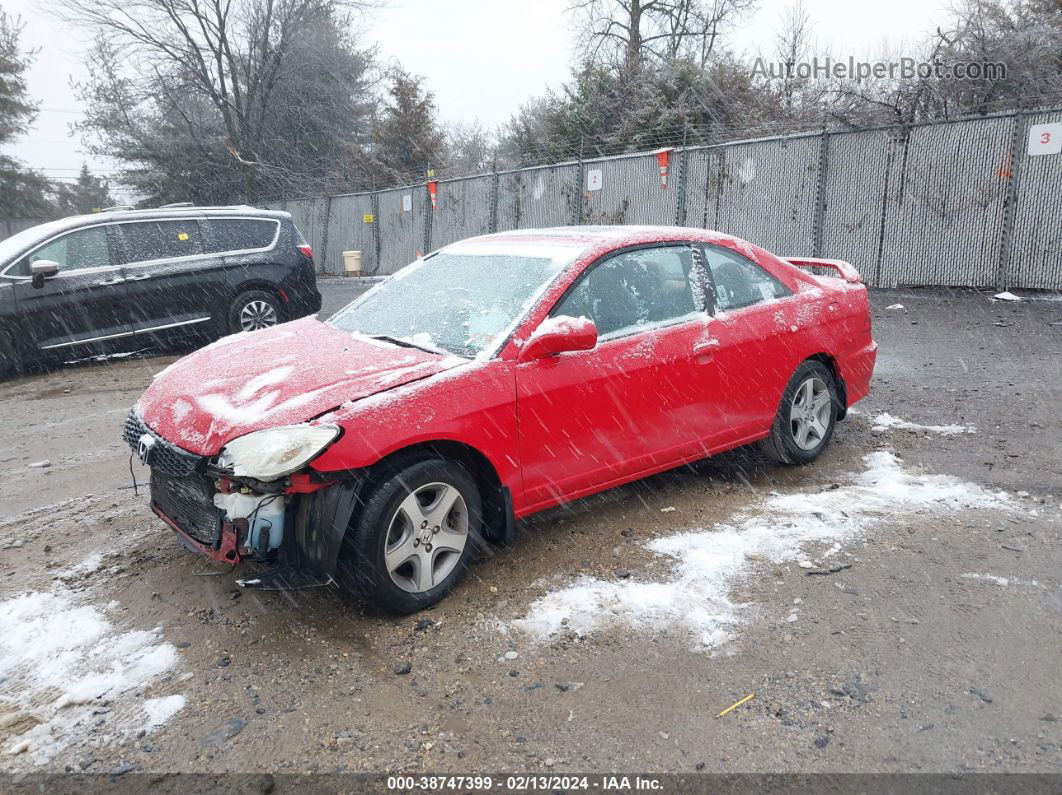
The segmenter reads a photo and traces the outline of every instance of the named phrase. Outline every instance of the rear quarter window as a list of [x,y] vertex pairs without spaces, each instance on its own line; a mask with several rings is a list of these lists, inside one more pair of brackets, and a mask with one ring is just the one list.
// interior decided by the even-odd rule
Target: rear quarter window
[[208,227],[206,235],[206,249],[208,253],[218,253],[269,248],[277,235],[278,222],[273,220],[212,218],[205,222]]
[[723,311],[743,308],[774,299],[785,297],[792,294],[788,287],[762,267],[735,252],[721,246],[708,245],[704,248],[714,287],[716,309]]

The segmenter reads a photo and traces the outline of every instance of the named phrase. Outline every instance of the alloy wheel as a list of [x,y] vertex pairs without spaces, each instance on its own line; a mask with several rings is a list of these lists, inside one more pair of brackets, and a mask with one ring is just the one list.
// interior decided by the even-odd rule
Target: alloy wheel
[[790,412],[790,428],[793,440],[801,450],[812,450],[822,443],[833,420],[833,409],[829,389],[824,381],[818,377],[808,377],[797,389],[794,394]]
[[469,516],[465,500],[457,488],[447,483],[435,482],[420,487],[411,493],[399,504],[389,523],[384,554],[385,566],[392,581],[401,589],[411,593],[425,592],[443,583],[458,564],[468,540]]
[[241,310],[239,316],[240,326],[243,331],[253,331],[277,325],[277,313],[275,308],[268,302],[261,300],[248,301]]

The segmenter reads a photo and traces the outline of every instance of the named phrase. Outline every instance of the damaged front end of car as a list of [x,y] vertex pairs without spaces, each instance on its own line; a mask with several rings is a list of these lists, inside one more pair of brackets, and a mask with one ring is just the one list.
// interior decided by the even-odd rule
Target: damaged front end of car
[[264,564],[260,572],[237,581],[241,586],[263,590],[286,590],[328,585],[334,581],[342,541],[366,476],[354,471],[326,477],[307,469],[307,464],[340,436],[340,427],[326,424],[281,426],[250,433],[229,442],[215,457],[200,456],[182,449],[149,428],[133,409],[126,420],[123,438],[150,473],[150,508],[173,529],[185,546],[218,562],[233,564],[248,561]]

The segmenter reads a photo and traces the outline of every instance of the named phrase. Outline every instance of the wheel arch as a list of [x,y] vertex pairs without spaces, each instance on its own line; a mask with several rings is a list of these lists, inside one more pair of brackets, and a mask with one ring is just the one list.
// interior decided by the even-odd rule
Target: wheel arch
[[440,458],[452,461],[462,466],[472,477],[479,489],[483,507],[485,535],[492,542],[506,546],[512,541],[514,520],[511,492],[502,482],[494,465],[486,455],[476,448],[466,443],[449,439],[436,439],[414,443],[391,452],[368,468],[365,489],[370,490],[396,471],[416,461],[432,458]]
[[231,310],[234,302],[243,293],[256,290],[266,292],[274,296],[278,302],[278,308],[283,316],[282,320],[288,320],[288,301],[280,289],[275,283],[260,277],[251,277],[240,282],[234,287],[226,307],[226,320]]
[[847,413],[848,402],[847,397],[847,389],[836,360],[833,356],[824,352],[819,352],[807,357],[806,361],[816,361],[822,364],[828,368],[833,376],[838,391],[839,405],[837,415],[838,420],[844,419]]

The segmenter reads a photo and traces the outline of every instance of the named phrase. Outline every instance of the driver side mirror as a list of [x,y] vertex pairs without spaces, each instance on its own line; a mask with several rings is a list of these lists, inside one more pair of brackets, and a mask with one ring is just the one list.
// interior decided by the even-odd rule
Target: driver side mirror
[[562,315],[545,319],[525,343],[521,352],[520,359],[524,361],[544,358],[564,352],[594,349],[597,343],[598,333],[595,324],[585,317],[571,317]]
[[43,259],[31,263],[30,268],[32,276],[31,278],[32,286],[39,289],[43,286],[45,279],[56,275],[59,271],[59,266],[57,262]]

